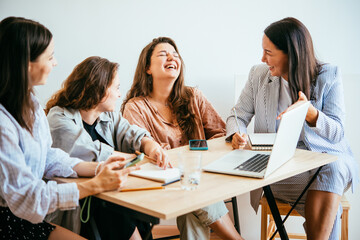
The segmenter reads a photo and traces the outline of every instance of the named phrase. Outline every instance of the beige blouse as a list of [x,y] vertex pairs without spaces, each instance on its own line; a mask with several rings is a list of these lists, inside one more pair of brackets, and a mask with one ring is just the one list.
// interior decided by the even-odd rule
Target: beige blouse
[[[188,140],[186,136],[184,136],[178,124],[170,123],[164,119],[156,107],[152,105],[146,97],[135,97],[127,102],[124,109],[123,116],[126,119],[132,124],[137,125],[149,131],[152,137],[165,149],[169,149],[179,147],[184,145],[188,145]],[[193,99],[194,103],[195,113],[202,122],[197,124],[195,139],[209,139],[224,136],[226,135],[225,123],[211,104],[202,93],[201,91],[195,88],[192,88],[194,95]]]

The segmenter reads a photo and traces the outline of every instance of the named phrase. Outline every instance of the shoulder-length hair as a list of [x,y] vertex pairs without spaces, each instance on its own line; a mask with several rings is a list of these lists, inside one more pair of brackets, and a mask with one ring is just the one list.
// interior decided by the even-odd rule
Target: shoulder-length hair
[[97,56],[93,56],[87,58],[75,67],[73,71],[63,83],[62,88],[55,93],[46,104],[46,113],[53,107],[56,106],[82,110],[88,110],[93,108],[98,105],[107,94],[107,90],[111,85],[118,69],[118,64]]
[[36,61],[39,56],[46,50],[52,39],[52,34],[46,27],[39,23],[28,19],[17,17],[9,17],[0,21],[0,102],[16,120],[20,126],[32,133],[35,116],[35,106],[32,99],[33,89],[29,82],[29,63]]
[[308,99],[313,99],[312,90],[315,84],[316,78],[319,74],[321,69],[321,65],[315,55],[311,36],[308,30],[302,22],[294,18],[289,17],[273,23],[267,27],[264,31],[265,34],[277,48],[287,54],[289,67],[288,79],[290,88],[291,97],[293,102],[297,101],[298,97],[298,91],[302,91],[306,95]]
[[133,83],[124,100],[121,109],[123,113],[126,104],[130,99],[141,96],[145,97],[149,96],[153,89],[153,85],[152,76],[147,73],[147,71],[151,64],[151,57],[155,48],[158,44],[165,43],[172,45],[179,56],[181,63],[180,73],[174,84],[168,100],[169,104],[176,116],[179,125],[185,135],[190,139],[194,136],[196,125],[197,117],[194,112],[193,103],[192,99],[194,98],[193,92],[191,88],[185,86],[184,79],[184,64],[177,47],[175,43],[171,38],[165,37],[159,37],[154,39],[141,51],[135,73]]

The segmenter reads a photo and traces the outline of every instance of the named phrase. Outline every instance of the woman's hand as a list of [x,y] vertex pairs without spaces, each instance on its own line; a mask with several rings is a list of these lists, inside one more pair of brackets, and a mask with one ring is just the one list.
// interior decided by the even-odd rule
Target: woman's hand
[[248,138],[247,134],[244,133],[240,135],[239,131],[238,133],[237,131],[232,137],[232,146],[234,149],[245,148],[246,144],[247,146],[247,140]]
[[167,154],[161,147],[158,143],[151,139],[147,137],[144,137],[142,140],[141,144],[141,148],[143,152],[151,158],[155,159],[156,161],[154,163],[164,169],[166,169],[168,167],[172,167]]
[[[318,111],[311,103],[310,105],[305,119],[309,125],[309,126],[314,127],[316,126],[316,122],[318,117]],[[286,109],[286,110],[279,114],[279,116],[277,116],[277,120],[281,119],[282,115],[287,112],[308,101],[306,95],[301,91],[299,91],[299,97],[297,101]]]
[[97,181],[103,191],[119,190],[120,188],[124,187],[125,184],[127,180],[128,174],[132,171],[136,170],[141,168],[135,166],[124,169],[123,168],[125,164],[126,163],[124,163],[118,160],[113,161],[105,162],[103,163],[101,167],[102,167],[98,174],[95,176],[94,180]]
[[[80,199],[92,195],[100,193],[106,191],[117,190],[124,186],[127,180],[127,177],[130,172],[141,168],[137,167],[130,167],[125,169],[121,169],[125,166],[124,158],[120,158],[116,156],[112,156],[104,162],[100,163],[97,170],[97,175],[93,178],[89,180],[82,182],[78,182],[77,184],[79,191]],[[90,169],[93,177],[96,164],[92,162],[81,162],[74,167],[74,170],[77,171],[80,176],[90,176]],[[84,173],[80,175],[79,173]]]
[[115,156],[119,158],[123,158],[125,160],[132,159],[136,157],[136,155],[134,154],[127,153],[116,151],[114,151],[112,155],[113,156]]

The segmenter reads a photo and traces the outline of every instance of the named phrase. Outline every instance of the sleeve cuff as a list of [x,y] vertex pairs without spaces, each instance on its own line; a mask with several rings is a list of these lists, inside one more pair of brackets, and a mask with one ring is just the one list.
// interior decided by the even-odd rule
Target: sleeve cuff
[[135,141],[133,147],[135,149],[131,149],[132,152],[137,150],[140,151],[141,147],[141,143],[144,137],[147,137],[152,140],[155,141],[152,137],[148,131],[144,130],[144,132],[139,136],[138,140]]
[[[232,138],[233,135],[237,132],[239,132],[238,126],[237,125],[235,121],[234,122],[235,118],[234,117],[230,119],[230,116],[227,120],[226,127],[226,142],[231,142]],[[242,126],[240,126],[240,133],[247,133],[247,129]]]
[[324,118],[325,117],[323,112],[319,111],[318,112],[318,116],[315,127],[313,127],[307,124],[310,128],[312,130],[317,134],[320,134],[321,129],[323,129],[324,121],[325,121]]
[[76,183],[68,183],[64,184],[58,184],[58,197],[59,209],[63,211],[66,210],[71,210],[76,208],[79,204],[79,191],[77,187]]

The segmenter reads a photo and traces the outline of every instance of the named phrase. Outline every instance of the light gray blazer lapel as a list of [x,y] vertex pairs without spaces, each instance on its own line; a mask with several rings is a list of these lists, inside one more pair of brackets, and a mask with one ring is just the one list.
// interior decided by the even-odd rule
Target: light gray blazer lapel
[[257,99],[259,99],[256,104],[255,111],[255,132],[259,132],[261,133],[268,132],[272,133],[275,132],[277,111],[279,98],[280,86],[280,81],[279,77],[275,77],[271,76],[269,72],[264,79],[259,81],[263,81],[263,83],[260,82]]
[[98,123],[95,128],[98,133],[111,147],[115,148],[115,146],[112,133],[114,132],[112,128],[113,128],[112,122],[109,116],[104,113],[101,113],[98,119]]
[[264,89],[265,91],[263,101],[264,101],[265,111],[266,117],[265,118],[267,122],[267,132],[275,132],[277,111],[279,99],[280,85],[279,77],[274,77],[270,76],[267,81],[264,85]]

